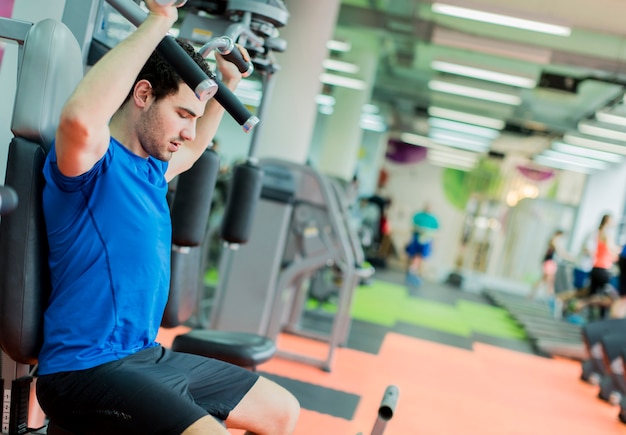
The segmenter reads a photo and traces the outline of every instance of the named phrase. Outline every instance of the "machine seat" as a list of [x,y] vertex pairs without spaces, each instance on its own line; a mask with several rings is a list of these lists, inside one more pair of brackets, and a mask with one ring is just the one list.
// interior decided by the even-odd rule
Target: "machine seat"
[[256,371],[256,367],[272,358],[276,351],[276,346],[273,340],[266,337],[250,333],[198,329],[177,336],[173,341],[172,350],[213,358]]

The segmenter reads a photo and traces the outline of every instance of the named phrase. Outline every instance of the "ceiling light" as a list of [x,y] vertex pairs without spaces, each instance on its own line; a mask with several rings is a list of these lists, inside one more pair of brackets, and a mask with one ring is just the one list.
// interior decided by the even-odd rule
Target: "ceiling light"
[[436,27],[433,31],[431,41],[433,44],[488,54],[495,56],[520,60],[534,64],[547,65],[551,62],[552,53],[550,49],[536,47],[477,36],[440,27]]
[[532,158],[534,162],[543,166],[582,173],[589,174],[595,171],[590,168],[586,166],[573,164],[565,162],[559,159],[554,158],[541,155],[537,155]]
[[435,156],[451,158],[452,159],[456,159],[460,161],[471,162],[477,162],[479,155],[476,153],[468,151],[455,149],[451,148],[441,147],[434,147],[436,148],[429,149],[428,153]]
[[429,150],[427,154],[427,161],[433,165],[466,171],[470,170],[476,167],[477,159],[475,158],[471,160],[467,159],[459,158],[453,155],[432,150]]
[[427,158],[432,161],[452,163],[470,168],[475,167],[478,161],[479,155],[475,153],[448,148],[439,147],[441,148],[428,149]]
[[257,107],[259,106],[263,94],[262,83],[257,80],[248,79],[242,79],[234,92],[235,97],[236,96],[246,105]]
[[475,168],[475,165],[467,165],[462,163],[451,161],[441,160],[427,157],[427,161],[432,165],[452,169],[468,172]]
[[550,34],[560,36],[569,36],[571,33],[571,28],[565,26],[530,20],[466,8],[440,3],[432,3],[432,11],[444,15],[452,16],[460,18],[478,21],[537,32]]
[[429,137],[436,143],[455,148],[477,152],[485,152],[489,147],[490,143],[481,139],[456,134],[441,130],[431,130],[429,133]]
[[414,145],[428,148],[432,146],[433,142],[427,137],[411,133],[402,133],[400,136],[400,140],[403,142]]
[[355,74],[359,72],[359,67],[355,64],[343,61],[332,59],[325,59],[323,62],[323,66],[325,69],[340,72],[351,74]]
[[591,136],[575,132],[569,132],[564,135],[564,141],[570,144],[593,149],[622,155],[626,155],[626,145],[622,142],[615,142],[608,140],[603,140],[595,136]]
[[429,115],[436,117],[443,118],[475,125],[483,126],[489,128],[500,130],[505,127],[505,121],[487,117],[486,117],[439,107],[431,106],[428,110]]
[[431,66],[434,70],[446,73],[464,76],[482,80],[504,84],[519,87],[533,89],[536,85],[536,81],[532,78],[489,70],[470,66],[443,61],[432,61]]
[[373,104],[369,103],[371,104],[364,104],[362,108],[363,113],[365,113],[376,114],[380,112],[380,108],[377,105]]
[[366,130],[378,132],[383,132],[387,130],[387,126],[382,116],[374,114],[364,113],[360,116],[360,121],[359,125],[361,129]]
[[346,41],[333,40],[329,40],[328,42],[327,40],[326,46],[329,50],[341,52],[349,52],[351,49],[351,43]]
[[451,94],[490,101],[504,104],[517,105],[521,104],[521,97],[518,95],[509,94],[461,85],[439,80],[430,80],[428,86],[431,90]]
[[336,101],[334,97],[329,95],[323,94],[318,94],[315,98],[315,102],[320,105],[330,106],[334,106]]
[[495,129],[488,128],[440,118],[430,117],[428,121],[429,126],[435,128],[443,129],[474,136],[478,136],[490,139],[494,139],[500,135],[500,131]]
[[262,96],[262,91],[260,90],[248,89],[242,88],[238,88],[234,91],[234,95],[240,99],[243,104],[250,106],[259,107]]
[[614,163],[619,163],[625,159],[622,155],[579,146],[571,145],[564,142],[554,141],[551,146],[554,151],[585,157],[601,160]]
[[[457,157],[465,158],[466,160],[476,155],[476,151],[468,148],[469,147],[454,146],[434,141],[427,137],[412,133],[405,132],[400,135],[400,140],[405,143],[414,145],[424,147],[429,149],[429,153],[434,150],[435,151],[443,152],[449,155],[453,155]],[[481,147],[480,152],[484,151]]]
[[324,115],[332,115],[334,112],[334,107],[332,106],[331,106],[322,105],[318,106],[318,112]]
[[440,150],[434,149],[429,149],[427,155],[428,158],[443,161],[455,162],[461,164],[469,166],[475,166],[478,160],[478,154],[472,153],[465,153],[469,155],[460,154],[453,152],[448,152]]
[[622,126],[626,126],[626,107],[622,104],[609,108],[604,108],[597,111],[595,115],[596,119],[601,122],[613,124]]
[[611,139],[613,140],[626,142],[626,129],[616,129],[614,125],[599,122],[591,120],[586,120],[578,122],[578,130],[582,133],[594,136]]
[[606,169],[609,165],[607,162],[589,158],[574,155],[555,151],[548,149],[539,154],[540,155],[549,158],[556,159],[569,164],[579,165],[598,170],[602,170]]
[[320,76],[320,81],[325,84],[337,86],[344,87],[352,89],[361,90],[365,89],[366,83],[362,80],[346,77],[341,76],[327,73],[322,73]]

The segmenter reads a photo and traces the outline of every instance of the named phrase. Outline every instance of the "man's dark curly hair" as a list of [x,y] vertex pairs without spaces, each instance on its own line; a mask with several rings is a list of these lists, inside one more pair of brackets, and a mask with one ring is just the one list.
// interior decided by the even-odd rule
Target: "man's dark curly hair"
[[[157,101],[169,95],[175,94],[179,89],[179,85],[183,82],[181,78],[167,62],[155,51],[149,58],[137,77],[132,87],[140,80],[148,80],[152,86],[153,95]],[[192,58],[202,69],[207,75],[212,76],[211,71],[207,62],[194,48],[191,44],[177,37],[176,41]],[[132,95],[132,88],[127,99]]]

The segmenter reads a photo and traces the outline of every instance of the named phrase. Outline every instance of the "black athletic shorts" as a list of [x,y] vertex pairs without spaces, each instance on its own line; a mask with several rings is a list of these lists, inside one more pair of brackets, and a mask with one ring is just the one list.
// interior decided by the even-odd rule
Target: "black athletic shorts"
[[150,434],[179,434],[200,418],[209,414],[223,421],[259,378],[256,373],[221,361],[190,354],[175,352],[159,346],[147,349],[125,358],[82,371],[66,372],[40,376],[36,383],[37,398],[44,412],[54,423],[75,434],[99,435]]

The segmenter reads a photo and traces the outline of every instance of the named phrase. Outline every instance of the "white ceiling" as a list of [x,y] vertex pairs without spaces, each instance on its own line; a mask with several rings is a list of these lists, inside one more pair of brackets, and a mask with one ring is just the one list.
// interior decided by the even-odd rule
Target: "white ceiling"
[[[443,0],[444,3],[525,18],[572,26],[572,34],[567,37],[547,35],[434,14],[428,1],[406,0],[342,0],[336,32],[338,38],[361,35],[378,39],[380,60],[373,95],[374,101],[391,109],[391,131],[420,130],[420,117],[425,117],[427,108],[433,105],[505,119],[508,131],[543,136],[546,140],[532,140],[521,149],[531,156],[568,131],[575,130],[579,121],[593,116],[597,109],[613,104],[622,98],[626,81],[626,1],[620,0]],[[555,81],[545,82],[532,89],[520,89],[502,85],[497,86],[475,79],[466,79],[433,71],[430,64],[434,60],[442,60],[524,75],[538,80],[547,74],[554,74],[557,81],[566,79],[579,84],[575,92],[556,89]],[[433,78],[441,78],[458,83],[501,89],[521,95],[522,101],[518,106],[484,102],[470,98],[429,91],[428,82]]]

